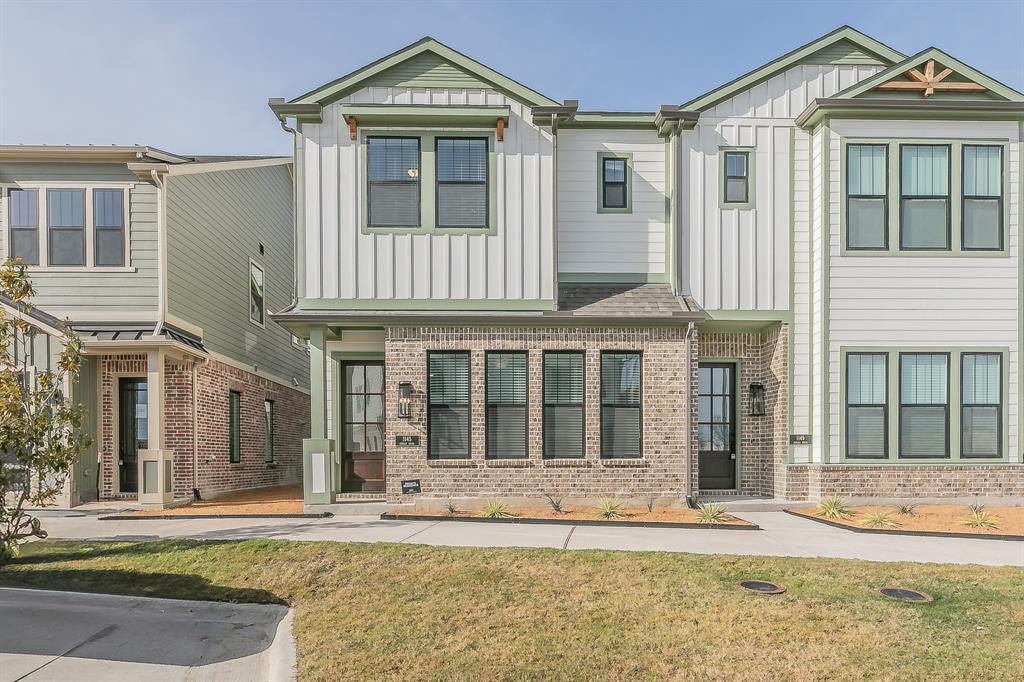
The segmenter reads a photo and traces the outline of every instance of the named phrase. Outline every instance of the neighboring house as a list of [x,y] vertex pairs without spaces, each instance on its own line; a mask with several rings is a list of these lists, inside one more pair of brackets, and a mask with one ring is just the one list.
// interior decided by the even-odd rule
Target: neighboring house
[[573,99],[559,103],[428,37],[289,102],[269,103],[295,141],[298,260],[296,303],[273,318],[310,341],[312,437],[305,445],[306,501],[329,502],[348,493],[383,493],[390,502],[457,497],[691,497],[708,494],[742,494],[806,500],[832,494],[869,497],[1024,495],[1019,367],[1021,147],[1024,96],[933,47],[910,57],[845,26],[695,99],[648,113],[582,111]]
[[[59,347],[60,325],[65,320],[82,339],[86,362],[71,392],[85,407],[93,447],[76,467],[61,503],[69,506],[96,499],[129,499],[161,492],[162,501],[295,481],[301,476],[301,440],[308,435],[308,355],[303,343],[269,319],[268,313],[290,305],[294,264],[292,163],[289,158],[225,157],[183,157],[142,146],[51,146],[4,145],[0,147],[0,258],[21,257],[37,290],[30,319],[39,331],[32,345],[14,351],[38,370],[49,369]],[[161,485],[147,490],[143,460],[152,455]]]

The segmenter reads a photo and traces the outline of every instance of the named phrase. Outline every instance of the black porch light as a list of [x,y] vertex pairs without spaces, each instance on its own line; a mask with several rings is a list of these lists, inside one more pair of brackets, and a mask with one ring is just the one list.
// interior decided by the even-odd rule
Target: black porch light
[[753,416],[763,416],[766,414],[765,391],[764,385],[759,383],[752,383],[749,388],[750,392],[750,414]]
[[412,386],[410,382],[400,382],[398,387],[399,391],[398,410],[398,417],[404,419],[409,419],[411,415]]

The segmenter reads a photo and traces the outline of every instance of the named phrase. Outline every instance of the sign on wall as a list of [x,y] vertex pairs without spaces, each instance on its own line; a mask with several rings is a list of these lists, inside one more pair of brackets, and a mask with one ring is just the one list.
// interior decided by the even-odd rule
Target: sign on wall
[[810,434],[790,434],[790,444],[797,445],[811,445],[811,438],[812,438]]
[[420,445],[420,435],[395,435],[395,442],[396,446],[416,446]]
[[417,494],[421,493],[421,485],[419,479],[412,479],[410,480],[402,480],[401,482],[402,494]]

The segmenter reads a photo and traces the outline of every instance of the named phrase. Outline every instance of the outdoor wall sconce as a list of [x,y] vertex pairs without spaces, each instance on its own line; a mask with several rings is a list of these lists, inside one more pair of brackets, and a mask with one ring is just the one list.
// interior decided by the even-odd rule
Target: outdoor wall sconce
[[763,416],[766,414],[765,389],[763,385],[759,383],[752,383],[749,388],[750,392],[750,414],[753,416]]
[[407,382],[399,382],[398,418],[409,419],[411,415],[411,409],[412,387],[411,383]]

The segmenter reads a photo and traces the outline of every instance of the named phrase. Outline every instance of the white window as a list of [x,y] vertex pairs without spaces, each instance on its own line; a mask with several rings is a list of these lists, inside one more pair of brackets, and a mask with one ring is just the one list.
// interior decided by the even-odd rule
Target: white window
[[265,323],[265,288],[264,271],[262,267],[254,261],[250,259],[250,282],[249,289],[250,311],[250,321],[262,327]]

